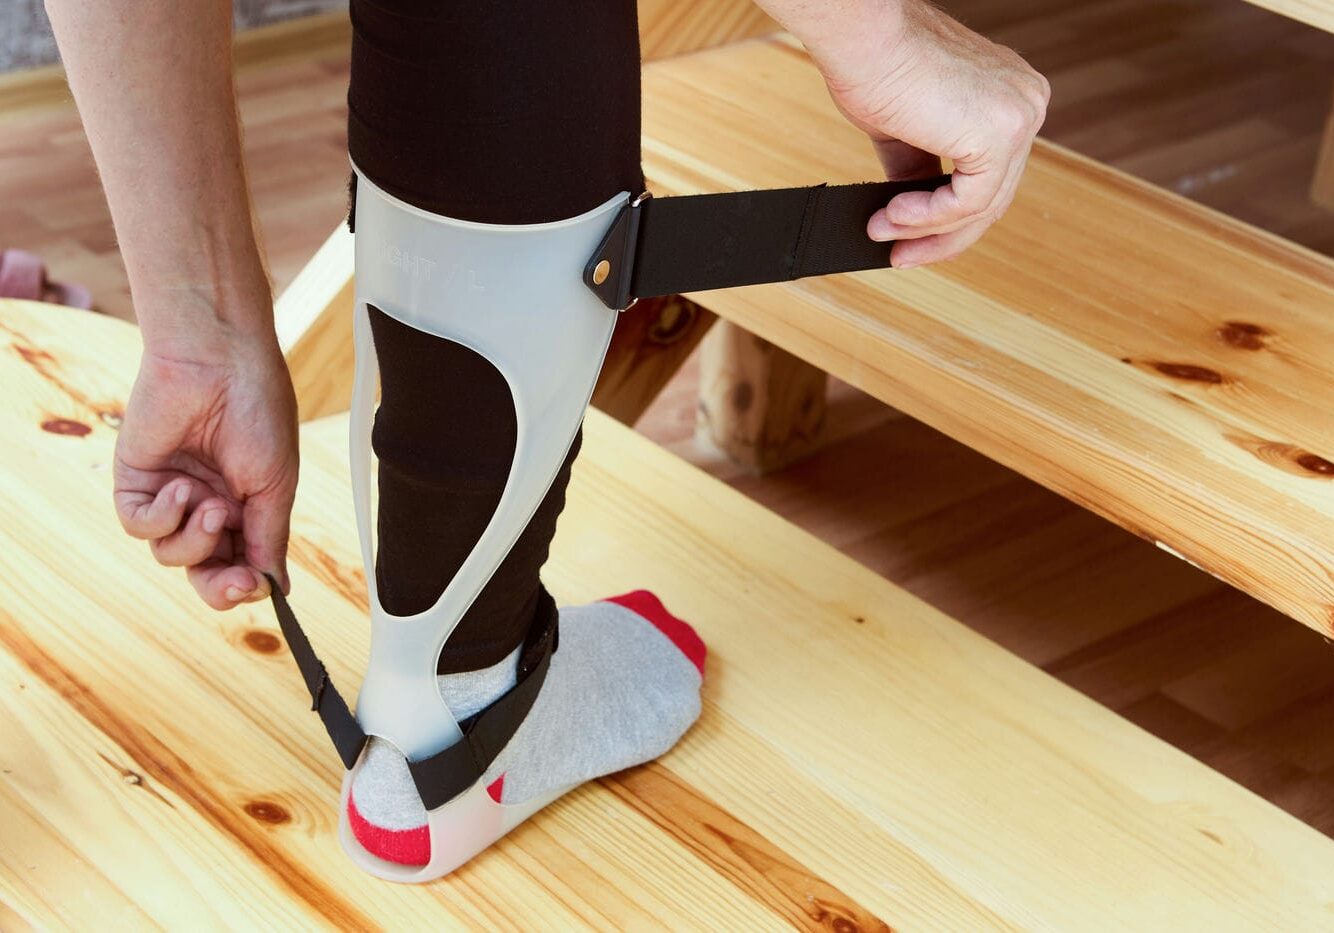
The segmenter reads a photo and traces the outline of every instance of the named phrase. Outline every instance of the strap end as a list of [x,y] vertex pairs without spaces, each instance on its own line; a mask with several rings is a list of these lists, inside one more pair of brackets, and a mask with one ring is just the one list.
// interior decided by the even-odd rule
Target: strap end
[[631,294],[640,224],[644,202],[652,196],[646,191],[622,207],[583,270],[583,281],[605,306],[616,311],[628,310],[639,299]]

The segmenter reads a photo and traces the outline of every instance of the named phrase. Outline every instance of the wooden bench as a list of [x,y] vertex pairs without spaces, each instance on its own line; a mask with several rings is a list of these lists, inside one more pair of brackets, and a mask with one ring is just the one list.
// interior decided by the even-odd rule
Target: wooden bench
[[[1172,551],[1325,634],[1334,628],[1334,262],[1044,142],[1039,142],[1014,208],[984,240],[954,265],[905,273],[879,272],[690,296],[716,313]],[[645,71],[645,161],[654,191],[669,194],[875,177],[878,168],[864,137],[839,117],[802,49],[787,38],[743,42],[651,64]]]
[[[396,926],[766,928],[998,927],[1325,927],[1334,919],[1333,842],[594,411],[546,576],[561,601],[582,601],[644,585],[697,625],[711,646],[703,718],[681,745],[660,761],[575,791],[453,877],[425,887],[393,887],[357,872],[334,840],[339,770],[266,604],[219,615],[201,607],[180,574],[161,569],[119,529],[111,510],[109,469],[116,429],[140,351],[135,329],[118,321],[47,306],[0,300],[1,497],[0,547],[0,713],[7,725],[0,767],[0,926]],[[354,689],[366,646],[365,599],[346,473],[344,416],[303,425],[303,477],[292,527],[293,600],[338,681]]]

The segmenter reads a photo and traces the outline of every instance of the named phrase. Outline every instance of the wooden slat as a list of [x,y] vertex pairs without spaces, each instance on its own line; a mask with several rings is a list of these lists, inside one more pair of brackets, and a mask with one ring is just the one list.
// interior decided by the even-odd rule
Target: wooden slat
[[353,281],[353,236],[344,224],[339,224],[289,286],[275,302],[274,311],[276,332],[294,382],[300,417],[304,421],[349,409],[355,352],[352,339]]
[[738,39],[749,38],[774,32],[780,27],[750,0],[638,0],[638,16],[642,59],[647,61],[721,45]]
[[[997,228],[957,264],[906,273],[878,272],[694,295],[706,307],[1165,547],[1322,632],[1334,631],[1334,409],[1328,402],[1334,367],[1334,262],[1048,144],[1039,143],[1015,206]],[[646,67],[645,167],[658,194],[870,179],[879,171],[865,139],[838,116],[803,53],[789,40],[747,42]]]
[[1246,0],[1254,5],[1305,23],[1328,32],[1334,33],[1334,3],[1329,0]]
[[[647,585],[700,628],[711,648],[702,721],[661,763],[610,778],[570,795],[450,879],[423,887],[390,886],[357,873],[333,840],[338,768],[264,605],[220,615],[201,608],[180,576],[155,567],[142,544],[125,538],[111,514],[107,465],[139,346],[127,324],[46,306],[0,301],[1,453],[0,704],[12,730],[0,749],[0,915],[38,926],[128,923],[293,927],[570,926],[754,929],[817,925],[1073,928],[1096,916],[1104,926],[1316,928],[1330,920],[1332,842],[604,417],[592,413],[547,578],[563,602]],[[345,421],[338,417],[303,426],[303,479],[293,523],[294,602],[337,681],[352,689],[366,646],[364,596],[346,478]]]

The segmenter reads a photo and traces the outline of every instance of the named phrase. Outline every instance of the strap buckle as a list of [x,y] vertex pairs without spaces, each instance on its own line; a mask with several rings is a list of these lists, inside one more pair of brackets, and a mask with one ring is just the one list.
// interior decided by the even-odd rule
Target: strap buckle
[[620,209],[583,271],[583,282],[610,309],[623,312],[633,307],[639,300],[631,292],[643,204],[653,196],[646,190]]

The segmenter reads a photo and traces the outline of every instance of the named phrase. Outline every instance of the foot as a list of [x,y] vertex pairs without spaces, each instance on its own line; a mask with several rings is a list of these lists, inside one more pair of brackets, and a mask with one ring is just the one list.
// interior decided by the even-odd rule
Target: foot
[[[654,594],[638,591],[607,600],[560,610],[560,646],[552,656],[547,677],[530,713],[483,779],[492,798],[503,804],[516,804],[656,758],[670,749],[698,717],[706,648],[691,626],[669,614]],[[353,833],[364,849],[382,859],[406,865],[426,865],[431,854],[425,811],[402,756],[391,744],[372,738],[349,795],[348,816]],[[490,669],[439,677],[441,696],[459,721],[485,707],[514,684],[519,650]]]

